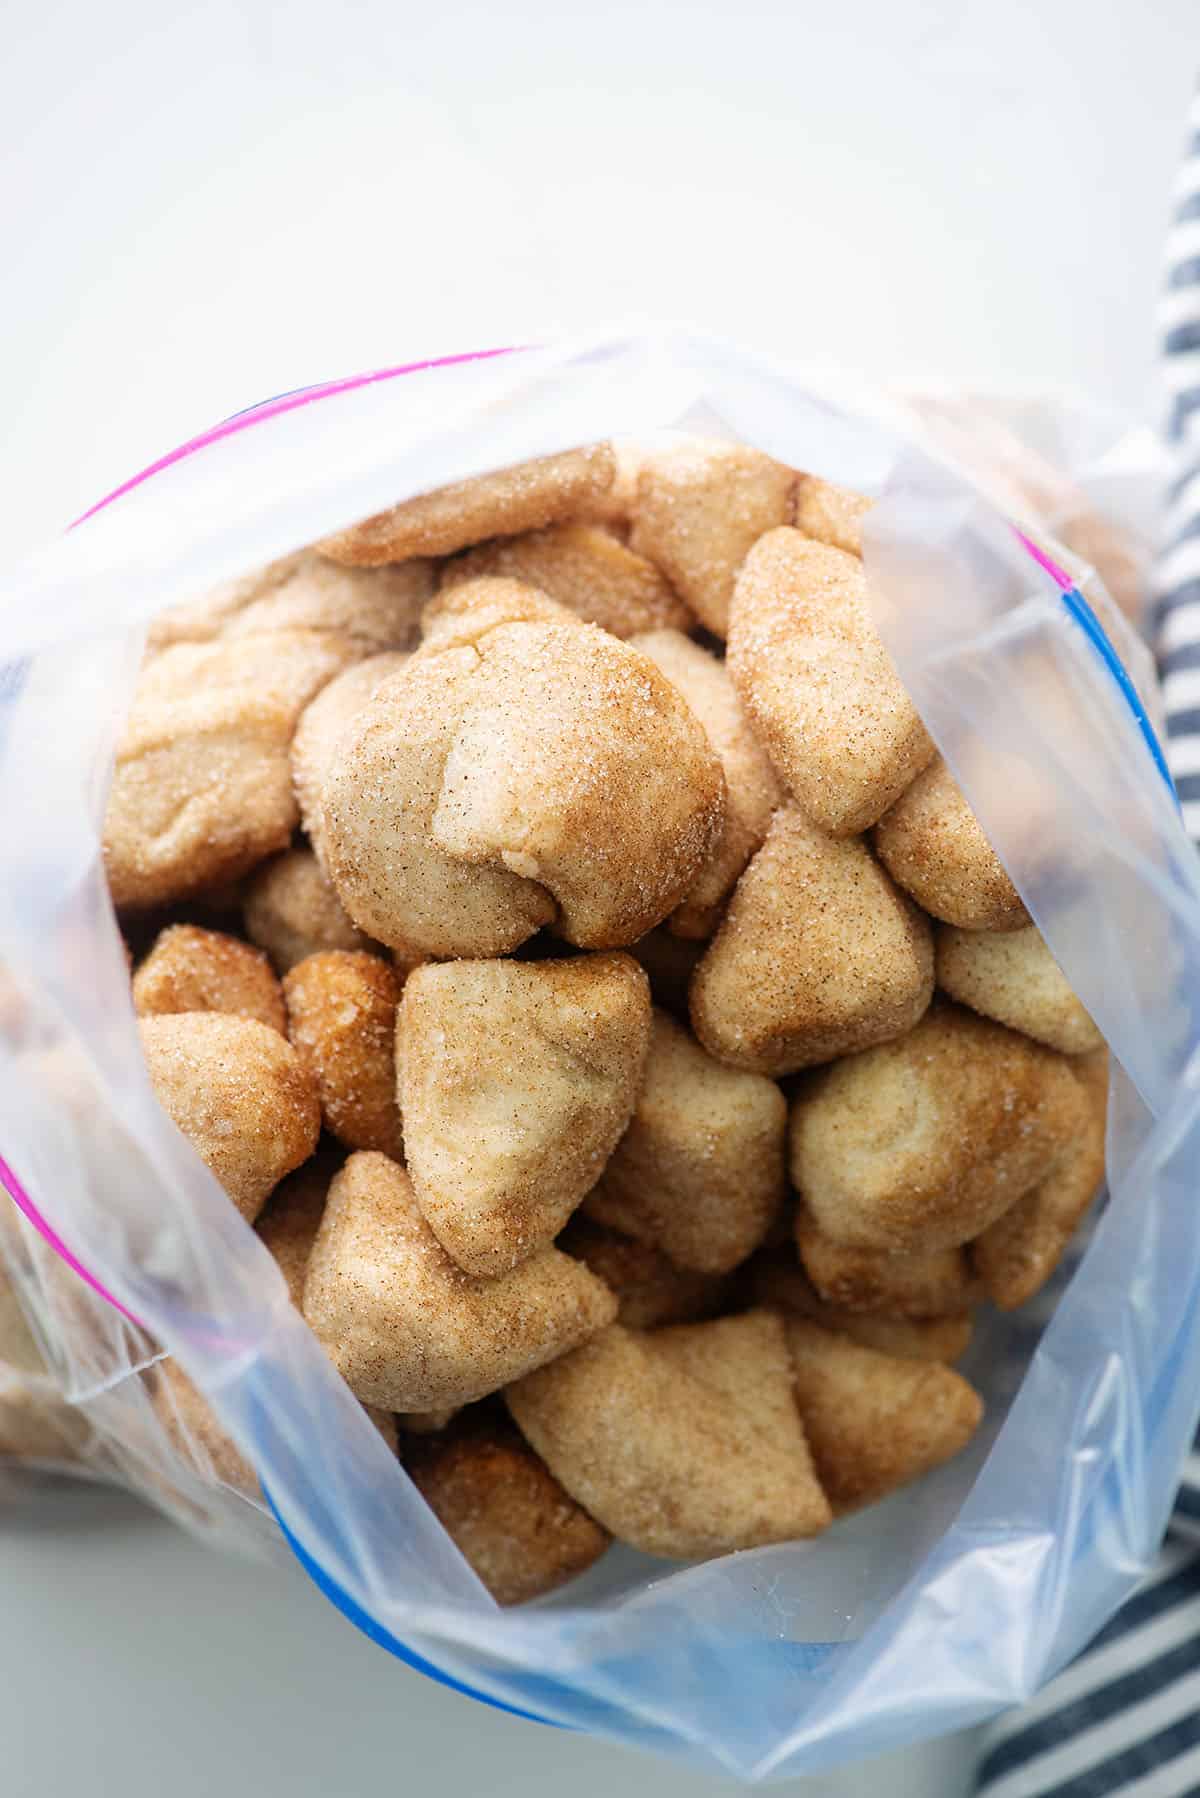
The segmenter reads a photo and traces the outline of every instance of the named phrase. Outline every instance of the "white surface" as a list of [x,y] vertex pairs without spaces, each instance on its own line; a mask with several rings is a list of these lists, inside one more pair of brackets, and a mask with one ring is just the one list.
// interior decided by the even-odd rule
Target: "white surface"
[[[607,1798],[617,1789],[627,1798],[730,1798],[747,1788],[497,1713],[449,1692],[377,1651],[300,1579],[216,1556],[122,1494],[47,1489],[15,1511],[0,1511],[0,1671],[4,1798],[250,1798],[348,1798],[435,1793],[441,1798]],[[856,1798],[886,1785],[889,1798],[959,1798],[970,1762],[969,1744],[954,1738],[927,1749],[878,1758],[855,1771],[774,1787],[809,1798]]]
[[[837,0],[839,4],[616,0],[594,14],[545,0],[356,0],[356,4],[46,0],[7,12],[0,70],[0,362],[6,421],[0,444],[0,551],[15,554],[174,442],[262,396],[356,369],[639,313],[682,316],[765,346],[838,361],[875,375],[1072,385],[1138,408],[1147,398],[1160,244],[1200,32],[1193,0],[1009,0]],[[0,1717],[5,1795],[255,1793],[267,1798],[415,1790],[571,1793],[719,1791],[711,1782],[486,1712],[407,1672],[362,1641],[299,1580],[217,1560],[129,1502],[84,1489],[0,1515]],[[952,1798],[964,1787],[966,1750],[954,1743],[872,1764],[804,1791]]]

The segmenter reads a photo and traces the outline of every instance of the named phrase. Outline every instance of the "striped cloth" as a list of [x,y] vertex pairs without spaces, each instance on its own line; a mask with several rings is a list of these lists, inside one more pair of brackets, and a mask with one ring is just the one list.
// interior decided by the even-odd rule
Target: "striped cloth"
[[[987,1798],[1170,1798],[1200,1797],[1200,1436],[1186,1463],[1167,1542],[1152,1574],[1091,1646],[1034,1700],[989,1728],[977,1774],[977,1792]],[[1174,470],[1162,553],[1156,573],[1153,621],[1163,680],[1170,762],[1190,835],[1200,844],[1200,92],[1192,103],[1187,151],[1178,180],[1163,302],[1163,340]]]

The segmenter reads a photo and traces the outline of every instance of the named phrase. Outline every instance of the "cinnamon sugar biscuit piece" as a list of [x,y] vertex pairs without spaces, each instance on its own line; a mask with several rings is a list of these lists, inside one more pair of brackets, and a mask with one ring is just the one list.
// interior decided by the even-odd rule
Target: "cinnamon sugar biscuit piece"
[[791,1119],[792,1179],[820,1231],[842,1242],[900,1254],[929,1253],[975,1238],[1045,1175],[1084,1126],[1086,1098],[1068,1059],[958,1007],[938,1003],[906,1037],[848,1058],[817,1074],[796,1100]]
[[20,1295],[23,1285],[15,1270],[33,1273],[15,1220],[25,1221],[13,1205],[0,1225],[0,1380],[13,1373],[44,1375],[47,1371],[46,1361],[36,1334]]
[[943,928],[936,935],[936,967],[938,984],[948,995],[978,1012],[1070,1056],[1088,1053],[1103,1046],[1103,1039],[1034,926],[999,934]]
[[753,447],[693,438],[647,453],[639,469],[631,548],[658,565],[703,625],[720,637],[726,634],[735,577],[758,538],[790,520],[796,475]]
[[13,1378],[0,1380],[0,1466],[6,1458],[53,1463],[74,1463],[82,1457],[92,1438],[92,1430],[83,1411],[62,1398],[54,1387],[46,1380]]
[[618,1321],[632,1329],[648,1329],[659,1325],[689,1322],[711,1315],[719,1309],[728,1284],[723,1278],[678,1267],[655,1247],[599,1224],[582,1213],[575,1213],[557,1242],[562,1251],[580,1260],[615,1293],[619,1304]]
[[192,925],[180,924],[164,928],[133,976],[132,990],[135,1009],[141,1016],[199,1011],[217,1011],[256,1019],[282,1033],[286,1029],[282,991],[265,954],[234,937]]
[[278,701],[287,709],[293,726],[305,707],[326,683],[361,654],[351,644],[316,631],[299,629],[247,635],[237,640],[176,644],[147,661],[140,672],[130,719],[136,716],[140,708],[155,703],[183,705],[198,694],[249,694]]
[[420,611],[434,590],[433,566],[426,560],[414,560],[376,570],[342,568],[310,550],[303,550],[246,576],[227,582],[195,601],[171,608],[152,620],[147,640],[152,651],[175,644],[299,629],[341,637],[367,655],[384,650],[408,648],[415,642]]
[[403,981],[393,966],[379,956],[345,951],[325,951],[306,958],[290,970],[283,983],[289,1038],[316,1085],[326,1129],[349,1149],[375,1149],[400,1160],[404,1144],[396,1095],[394,1051],[397,1007]]
[[730,1065],[781,1076],[896,1037],[910,1029],[927,1009],[933,992],[933,950],[929,924],[891,881],[860,840],[835,840],[815,827],[793,806],[775,813],[765,841],[742,875],[720,926],[691,981],[691,1018],[698,1037],[711,1053]]
[[621,638],[667,626],[686,631],[692,621],[688,611],[655,564],[626,546],[618,537],[596,524],[569,522],[517,537],[500,538],[469,551],[442,567],[441,590],[481,576],[508,576],[539,589],[584,621],[593,623]]
[[582,947],[621,947],[658,922],[690,886],[723,827],[725,803],[722,769],[691,709],[649,659],[589,625],[519,624],[496,629],[480,640],[480,681],[447,763],[433,833],[449,852],[467,858],[497,857],[546,886],[559,907],[557,929]]
[[291,1302],[301,1309],[307,1265],[324,1210],[330,1185],[338,1167],[337,1157],[321,1152],[288,1177],[277,1187],[255,1224],[255,1230],[275,1260],[284,1278]]
[[497,1276],[551,1243],[596,1180],[632,1114],[650,1037],[650,1002],[646,974],[628,955],[605,954],[542,962],[462,961],[418,968],[406,983],[396,1029],[396,1063],[409,1171],[423,1216],[447,1253],[472,1276]]
[[895,880],[932,916],[966,930],[1012,931],[1029,924],[1025,907],[952,774],[940,757],[924,770],[877,824],[874,834],[874,848]]
[[298,816],[287,757],[296,721],[307,702],[353,653],[342,641],[309,632],[280,632],[226,643],[180,644],[164,651],[145,666],[117,752],[104,827],[104,860],[114,904],[142,908],[183,898],[239,876],[287,844]]
[[374,654],[346,669],[331,681],[302,712],[291,746],[291,770],[301,824],[322,867],[325,863],[320,806],[321,790],[343,736],[379,685],[403,666],[408,657],[402,652]]
[[852,555],[862,557],[861,529],[863,520],[872,503],[867,497],[803,472],[797,479],[794,524],[805,536]]
[[400,953],[433,956],[506,954],[555,917],[554,902],[540,885],[495,858],[495,863],[446,851],[437,837],[436,822],[444,794],[453,803],[457,787],[445,775],[481,664],[475,649],[465,646],[412,662],[378,690],[356,720],[327,779],[322,798],[323,829],[330,872],[338,897],[355,923]]
[[342,744],[324,791],[323,814],[330,870],[342,901],[358,925],[397,950],[432,957],[501,955],[513,950],[548,922],[581,947],[613,948],[638,938],[675,906],[707,856],[724,819],[724,782],[719,763],[683,700],[647,658],[596,628],[573,621],[496,623],[468,642],[474,604],[489,622],[512,603],[515,583],[480,580],[443,596],[457,601],[453,646],[427,646],[377,691]]
[[252,1222],[279,1181],[308,1158],[315,1148],[320,1128],[320,1110],[314,1085],[289,1043],[275,1030],[257,1021],[215,1012],[196,1012],[144,1018],[139,1021],[142,1045],[151,1081],[160,1103],[200,1155],[245,1218]]
[[849,1310],[822,1300],[800,1265],[771,1253],[759,1259],[751,1271],[750,1290],[757,1304],[801,1315],[829,1330],[885,1354],[921,1361],[955,1362],[965,1351],[972,1336],[972,1319],[968,1312],[941,1317],[917,1318]]
[[785,1195],[784,1153],[787,1109],[781,1090],[769,1079],[725,1067],[714,1060],[666,1012],[656,1011],[643,1080],[630,1123],[585,1205],[588,1216],[658,1248],[678,1266],[707,1274],[728,1273],[760,1245]]
[[1044,1179],[970,1244],[968,1252],[990,1298],[1001,1310],[1013,1310],[1039,1292],[1058,1266],[1071,1239],[1104,1182],[1108,1068],[1106,1051],[1073,1062],[1088,1095],[1088,1115],[1085,1127]]
[[[662,1345],[671,1332],[638,1333],[615,1324],[583,1347],[508,1387],[504,1395],[519,1429],[571,1496],[619,1540],[652,1555],[691,1559],[818,1534],[831,1517],[799,1429],[785,1430],[775,1365],[756,1357],[747,1378],[738,1362],[736,1392],[687,1368],[683,1353]],[[697,1356],[710,1376],[718,1376],[724,1357]]]
[[352,923],[311,849],[293,848],[267,862],[252,878],[245,898],[244,921],[248,937],[267,952],[279,974],[284,974],[305,957],[322,950],[367,950],[371,940]]
[[785,1327],[794,1370],[796,1400],[820,1481],[836,1517],[876,1501],[949,1460],[967,1445],[981,1421],[983,1406],[980,1397],[962,1377],[943,1365],[881,1354],[799,1317],[787,1317]]
[[456,647],[477,646],[489,632],[503,625],[578,622],[569,609],[533,585],[507,577],[478,577],[444,586],[425,609],[422,618],[422,642],[418,653],[423,657]]
[[587,506],[611,487],[616,470],[610,445],[600,444],[542,458],[455,483],[408,500],[323,540],[317,548],[339,563],[370,566],[421,556],[442,556],[492,537],[514,535],[543,527]]
[[821,1298],[847,1310],[923,1318],[962,1314],[983,1296],[965,1250],[957,1246],[899,1254],[842,1242],[823,1234],[800,1207],[795,1220],[795,1242],[806,1273]]
[[726,786],[726,808],[723,832],[684,900],[668,921],[668,929],[682,937],[709,938],[718,921],[721,905],[764,838],[772,816],[784,797],[769,758],[760,745],[722,662],[677,630],[661,629],[632,637],[632,646],[651,658],[682,695],[702,726],[722,765]]
[[217,1482],[247,1496],[256,1495],[261,1491],[256,1471],[223,1426],[206,1398],[174,1359],[164,1359],[154,1369],[152,1406],[167,1438],[178,1454],[206,1480]]
[[394,1454],[398,1453],[400,1441],[399,1428],[399,1420],[391,1411],[365,1403],[362,1408],[388,1447]]
[[614,1297],[586,1268],[552,1248],[543,1249],[500,1278],[480,1281],[465,1274],[444,1251],[422,1217],[406,1171],[384,1155],[367,1152],[352,1155],[332,1185],[306,1278],[303,1313],[346,1382],[362,1401],[397,1413],[434,1410],[470,1403],[577,1346],[611,1321],[617,1309]]
[[615,471],[611,486],[577,506],[572,514],[583,522],[599,524],[620,535],[623,541],[627,541],[636,504],[637,480],[646,451],[645,445],[633,439],[613,440],[610,446],[614,457]]
[[582,1573],[604,1553],[612,1538],[568,1494],[510,1424],[501,1422],[422,1437],[406,1445],[404,1460],[413,1482],[474,1571],[499,1603],[509,1606],[542,1596]]
[[767,752],[801,808],[822,829],[838,837],[859,833],[881,817],[929,762],[935,750],[870,616],[863,566],[858,559],[787,527],[771,531],[754,545],[739,574],[729,617],[728,670]]
[[[311,1252],[322,1219],[330,1185],[337,1172],[337,1157],[321,1153],[283,1181],[273,1194],[254,1227],[283,1274],[291,1303],[300,1311]],[[396,1418],[389,1412],[365,1404],[366,1415],[394,1453],[400,1444]]]
[[812,1465],[793,1394],[793,1374],[785,1326],[778,1314],[762,1308],[711,1321],[677,1326],[654,1333],[654,1350],[672,1366],[709,1388],[718,1397],[731,1403],[766,1439],[785,1449],[796,1465],[799,1477],[811,1485]]
[[[283,1274],[291,1303],[300,1311],[309,1258],[324,1211],[328,1190],[337,1171],[337,1158],[321,1153],[283,1181],[273,1194],[254,1227]],[[365,1413],[393,1452],[399,1447],[397,1420],[391,1413],[366,1404]]]
[[[258,1475],[220,1421],[214,1409],[174,1360],[168,1359],[156,1364],[152,1400],[153,1408],[170,1443],[202,1477],[224,1484],[246,1495],[262,1496]],[[399,1435],[395,1419],[389,1414],[364,1405],[367,1416],[394,1454],[399,1448]]]

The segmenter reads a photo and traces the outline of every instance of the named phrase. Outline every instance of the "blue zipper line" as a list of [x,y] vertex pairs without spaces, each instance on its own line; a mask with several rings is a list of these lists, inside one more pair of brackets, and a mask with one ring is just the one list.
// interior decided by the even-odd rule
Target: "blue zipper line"
[[222,426],[235,419],[245,417],[279,400],[292,397],[311,391],[324,383],[311,383],[267,397],[238,410],[219,421]]
[[289,1529],[266,1486],[261,1484],[261,1489],[287,1543],[297,1560],[321,1593],[353,1624],[374,1643],[419,1672],[439,1683],[498,1710],[547,1726],[570,1730],[571,1726],[504,1702],[461,1682],[413,1651],[374,1620],[309,1554]]
[[1129,674],[1090,604],[1078,588],[1074,586],[1061,590],[1061,597],[1071,615],[1080,626],[1106,666],[1130,708],[1141,735],[1149,750],[1156,767],[1178,807],[1178,795],[1160,742],[1135,686]]

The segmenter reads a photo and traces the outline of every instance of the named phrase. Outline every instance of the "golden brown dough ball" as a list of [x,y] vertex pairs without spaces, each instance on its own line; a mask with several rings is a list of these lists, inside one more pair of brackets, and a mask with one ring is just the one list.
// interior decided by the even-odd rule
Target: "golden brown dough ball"
[[794,806],[775,813],[763,845],[742,875],[719,929],[692,977],[691,1018],[698,1037],[713,1055],[733,1066],[779,1076],[884,1042],[909,1030],[927,1009],[933,992],[933,948],[928,922],[896,888],[860,840],[837,840],[814,827]]
[[209,1402],[174,1359],[164,1359],[154,1369],[152,1406],[172,1447],[203,1479],[225,1485],[245,1496],[258,1496],[260,1488],[257,1472],[219,1420]]
[[286,1026],[282,991],[265,954],[229,935],[181,923],[162,930],[134,976],[132,991],[136,1011],[143,1016],[205,1011],[224,1012],[254,1019],[283,1033]]
[[636,504],[637,479],[648,447],[645,443],[630,439],[613,440],[610,446],[614,458],[615,470],[612,485],[573,508],[573,516],[584,522],[600,524],[620,536],[623,541],[627,541]]
[[942,928],[936,937],[936,963],[938,986],[951,997],[974,1010],[1068,1055],[1086,1054],[1103,1046],[1101,1034],[1072,990],[1039,932],[1033,926],[998,934]]
[[83,1410],[63,1399],[49,1381],[40,1379],[7,1378],[0,1382],[0,1465],[6,1458],[53,1463],[73,1463],[83,1457],[92,1439],[92,1429]]
[[822,829],[836,836],[855,835],[876,822],[929,762],[935,749],[872,620],[861,561],[785,527],[763,536],[749,553],[738,577],[730,617],[727,668],[774,765],[803,811]]
[[375,1149],[401,1160],[404,1141],[396,1098],[395,1045],[396,1013],[403,981],[393,966],[376,955],[345,951],[325,951],[308,957],[289,971],[283,981],[289,1039],[316,1086],[326,1129],[349,1149]]
[[611,1537],[568,1494],[510,1424],[489,1422],[443,1435],[426,1435],[406,1444],[404,1461],[414,1483],[467,1561],[496,1600],[507,1606],[545,1595],[587,1570],[608,1548]]
[[[343,904],[359,926],[398,951],[427,957],[492,956],[511,952],[547,922],[580,947],[609,948],[631,942],[667,915],[690,885],[724,822],[724,780],[704,733],[674,688],[645,657],[598,629],[571,621],[498,624],[474,641],[422,652],[377,690],[345,740],[326,784],[322,811],[331,873]],[[490,608],[504,583],[482,581],[454,592]]]
[[938,1003],[906,1037],[848,1058],[817,1074],[796,1099],[791,1122],[791,1178],[820,1231],[845,1243],[903,1254],[928,1253],[974,1238],[1042,1178],[1083,1126],[1086,1100],[1066,1058],[958,1007]]
[[304,1315],[336,1367],[362,1402],[396,1412],[439,1410],[472,1402],[578,1345],[613,1319],[617,1308],[614,1297],[585,1267],[549,1247],[497,1279],[471,1279],[446,1255],[422,1217],[406,1171],[381,1153],[354,1153],[333,1182],[309,1266],[304,1295]]
[[1015,1309],[1039,1292],[1058,1266],[1071,1239],[1104,1182],[1108,1067],[1107,1053],[1102,1051],[1072,1063],[1087,1093],[1088,1111],[1085,1126],[1043,1180],[969,1245],[970,1257],[991,1301],[1004,1311]]
[[[323,1215],[330,1185],[338,1170],[337,1156],[321,1152],[279,1185],[254,1227],[284,1276],[291,1303],[301,1312],[309,1259]],[[397,1420],[390,1412],[365,1404],[364,1411],[389,1448],[396,1453],[399,1443]]]
[[849,554],[862,556],[861,528],[863,519],[873,503],[865,496],[803,472],[797,479],[794,523],[803,535]]
[[12,1373],[44,1375],[47,1371],[46,1361],[36,1333],[21,1299],[21,1282],[18,1272],[32,1274],[20,1232],[25,1222],[14,1206],[8,1205],[0,1221],[0,1383]]
[[623,947],[660,921],[689,887],[723,828],[725,800],[723,771],[701,726],[680,694],[649,659],[595,628],[572,623],[516,624],[489,632],[476,644],[482,659],[474,693],[447,762],[433,830],[443,848],[465,860],[488,856],[544,885],[558,905],[558,932],[581,947]]
[[818,1230],[800,1207],[795,1222],[796,1245],[807,1276],[821,1298],[848,1310],[922,1318],[959,1315],[983,1297],[965,1249],[957,1246],[900,1254],[840,1241]]
[[796,1401],[820,1481],[836,1517],[876,1501],[954,1457],[967,1445],[981,1421],[983,1406],[978,1393],[960,1376],[944,1365],[882,1354],[798,1317],[787,1317],[786,1332],[794,1369]]
[[312,1154],[320,1132],[320,1109],[314,1085],[292,1047],[277,1031],[254,1020],[214,1012],[147,1017],[139,1021],[143,1051],[157,1098],[249,1222],[253,1221],[277,1183]]
[[676,1331],[634,1332],[615,1324],[583,1347],[511,1385],[504,1395],[519,1429],[568,1492],[617,1539],[650,1554],[685,1560],[818,1534],[830,1517],[791,1397],[792,1372],[781,1329],[774,1319],[761,1315],[679,1329],[721,1331],[716,1354],[693,1342],[670,1346]]
[[608,1228],[581,1213],[574,1214],[557,1242],[562,1251],[581,1261],[612,1290],[619,1303],[617,1321],[632,1329],[649,1329],[659,1325],[687,1322],[710,1316],[719,1310],[729,1283],[720,1276],[709,1275],[678,1267],[655,1247]]
[[247,575],[227,582],[196,600],[170,609],[152,620],[147,641],[153,651],[178,642],[197,642],[300,629],[341,637],[367,656],[381,650],[409,648],[416,640],[420,611],[433,591],[433,567],[429,561],[416,560],[375,570],[342,568],[310,550],[303,550]]
[[1028,924],[1028,913],[947,765],[939,758],[923,771],[878,823],[874,833],[874,848],[895,880],[930,914],[945,922],[968,930],[1011,931]]
[[796,475],[753,447],[693,438],[647,452],[638,471],[631,547],[661,568],[676,591],[711,633],[725,636],[735,579],[750,549],[763,534],[790,521]]
[[537,459],[492,473],[460,481],[401,503],[328,538],[318,546],[322,553],[343,564],[368,565],[400,561],[416,556],[442,556],[492,537],[514,535],[550,524],[586,507],[611,487],[616,467],[610,445],[601,444]]
[[532,584],[507,577],[480,577],[444,585],[422,615],[422,640],[418,653],[422,658],[453,648],[476,647],[489,632],[505,625],[546,623],[569,625],[579,621],[569,609]]
[[795,1313],[835,1333],[884,1354],[921,1361],[955,1362],[965,1351],[972,1337],[972,1317],[967,1312],[939,1317],[917,1318],[851,1310],[827,1302],[818,1294],[799,1264],[768,1251],[751,1268],[750,1291],[757,1305]]
[[408,656],[400,651],[372,655],[342,671],[306,707],[298,722],[291,748],[291,769],[301,824],[322,867],[325,861],[320,803],[322,788],[342,739],[365,704],[383,681],[404,666]]
[[507,954],[554,917],[555,903],[541,886],[505,864],[504,858],[465,857],[446,850],[438,839],[437,820],[447,783],[445,773],[479,668],[477,651],[465,646],[413,663],[378,690],[358,719],[330,773],[322,798],[323,826],[331,876],[340,901],[356,924],[403,955]]
[[508,576],[541,590],[585,622],[593,623],[621,638],[667,626],[687,630],[692,617],[653,562],[629,548],[609,531],[593,523],[567,522],[518,537],[500,538],[474,549],[446,564],[441,573],[441,590],[481,576]]
[[163,651],[145,665],[118,748],[104,827],[104,858],[114,904],[142,908],[184,898],[239,876],[288,843],[298,815],[290,777],[289,748],[296,721],[307,702],[355,653],[340,639],[297,631],[205,644],[182,643]]
[[307,1265],[324,1210],[330,1185],[337,1171],[337,1158],[322,1151],[285,1179],[275,1190],[255,1225],[255,1230],[275,1260],[283,1276],[293,1305],[301,1309]]
[[499,1275],[551,1243],[596,1180],[632,1114],[651,1034],[648,981],[638,964],[626,954],[603,954],[542,962],[462,961],[418,968],[407,981],[397,1023],[396,1057],[408,1168],[422,1213],[444,1250],[471,1275]]
[[293,848],[267,862],[252,878],[245,899],[244,921],[247,935],[268,954],[279,974],[285,974],[303,958],[322,950],[369,950],[371,940],[352,923],[310,848]]
[[199,694],[244,694],[274,700],[286,707],[293,724],[316,693],[343,668],[358,658],[358,651],[345,642],[316,631],[290,630],[248,635],[236,640],[177,644],[148,659],[140,671],[131,718],[150,703],[181,706]]
[[716,1063],[666,1012],[656,1011],[642,1085],[628,1127],[585,1205],[589,1217],[656,1247],[679,1266],[706,1274],[728,1273],[759,1246],[782,1203],[786,1186],[784,1162],[787,1105],[775,1082]]
[[767,755],[759,744],[725,667],[717,658],[677,630],[663,629],[636,635],[632,645],[652,660],[681,693],[703,727],[724,771],[726,790],[725,824],[721,835],[684,900],[668,921],[668,929],[682,937],[709,938],[718,921],[721,905],[764,838],[774,812],[782,802],[783,791]]

